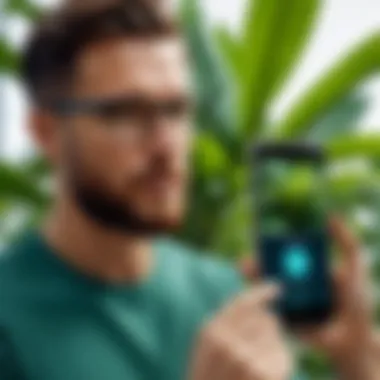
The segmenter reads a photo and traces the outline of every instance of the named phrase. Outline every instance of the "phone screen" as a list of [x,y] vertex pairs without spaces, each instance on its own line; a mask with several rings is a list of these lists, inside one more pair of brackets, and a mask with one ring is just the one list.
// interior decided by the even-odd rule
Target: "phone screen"
[[266,279],[277,281],[282,285],[283,293],[277,305],[278,310],[287,322],[296,324],[322,322],[330,315],[332,303],[329,256],[330,247],[327,226],[327,214],[328,202],[324,180],[324,166],[320,160],[294,155],[290,158],[286,157],[266,157],[258,162],[256,180],[256,197],[258,222],[257,239],[261,270]]

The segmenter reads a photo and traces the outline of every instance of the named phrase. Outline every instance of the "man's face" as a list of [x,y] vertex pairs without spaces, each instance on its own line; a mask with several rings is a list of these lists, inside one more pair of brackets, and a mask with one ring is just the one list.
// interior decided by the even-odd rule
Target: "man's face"
[[90,46],[79,56],[75,78],[75,98],[82,100],[108,101],[110,106],[98,114],[83,113],[63,119],[60,129],[56,161],[61,172],[61,182],[67,193],[71,194],[79,205],[89,216],[108,227],[128,232],[147,234],[170,230],[179,226],[185,211],[189,153],[191,141],[190,91],[185,49],[178,38],[161,39],[136,39],[108,41]]

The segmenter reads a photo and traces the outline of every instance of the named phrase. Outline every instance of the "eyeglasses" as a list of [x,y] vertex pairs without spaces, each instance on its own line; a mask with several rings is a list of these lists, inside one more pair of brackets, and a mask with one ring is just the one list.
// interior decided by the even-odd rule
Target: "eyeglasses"
[[60,100],[50,103],[47,107],[55,114],[66,117],[71,117],[81,115],[88,115],[93,116],[102,120],[104,127],[113,132],[117,131],[122,132],[124,136],[138,135],[142,136],[157,125],[156,120],[163,119],[175,128],[186,127],[193,113],[194,105],[191,98],[178,96],[158,101],[154,101],[136,96],[110,99],[85,99],[79,100],[70,99]]

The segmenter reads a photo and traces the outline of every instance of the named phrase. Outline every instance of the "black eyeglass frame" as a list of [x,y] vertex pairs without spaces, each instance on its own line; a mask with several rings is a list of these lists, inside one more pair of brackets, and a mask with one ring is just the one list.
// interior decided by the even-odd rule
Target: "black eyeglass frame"
[[170,106],[176,106],[186,108],[189,113],[197,106],[191,97],[188,98],[184,97],[173,98],[162,102],[147,100],[137,96],[125,96],[125,97],[102,99],[58,99],[43,105],[52,112],[61,116],[71,117],[78,115],[90,115],[103,116],[110,112],[110,111],[124,107],[131,109],[134,107],[138,107],[142,108],[147,112],[151,111],[150,114],[157,115],[161,115],[166,112]]

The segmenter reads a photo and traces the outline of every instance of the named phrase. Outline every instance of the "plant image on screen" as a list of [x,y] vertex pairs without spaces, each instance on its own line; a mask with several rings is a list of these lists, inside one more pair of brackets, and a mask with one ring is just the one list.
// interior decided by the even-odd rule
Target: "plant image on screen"
[[302,163],[289,160],[281,160],[271,159],[266,162],[259,164],[256,170],[258,172],[257,176],[255,198],[256,199],[258,216],[261,225],[260,230],[264,233],[289,235],[297,232],[301,233],[305,230],[311,230],[321,228],[326,224],[326,207],[321,200],[327,197],[326,190],[323,185],[323,170],[318,164],[308,162]]

